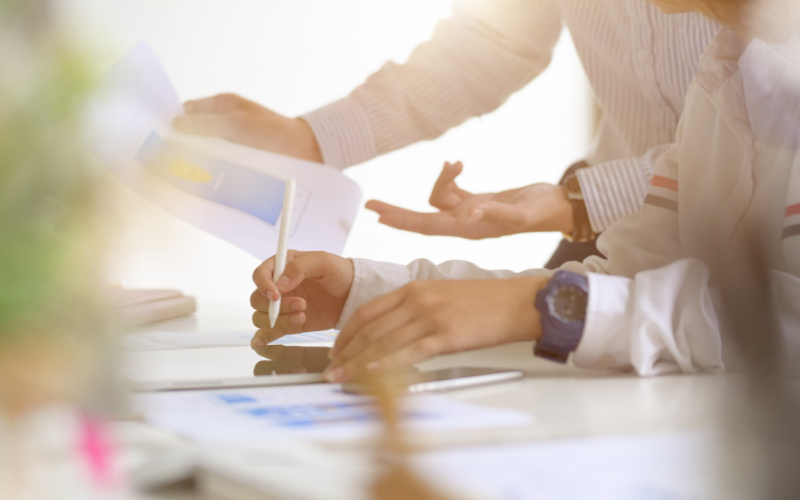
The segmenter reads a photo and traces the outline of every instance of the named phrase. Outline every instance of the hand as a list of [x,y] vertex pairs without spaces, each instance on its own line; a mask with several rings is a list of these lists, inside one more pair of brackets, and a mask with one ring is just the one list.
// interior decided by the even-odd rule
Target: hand
[[278,374],[290,374],[321,373],[330,363],[329,354],[330,348],[324,347],[316,347],[294,346],[275,345],[265,347],[257,353],[268,359],[257,363],[254,369],[254,375],[270,375],[274,372]]
[[446,163],[433,189],[429,203],[440,211],[436,213],[421,213],[408,210],[375,200],[369,201],[365,207],[380,214],[379,222],[398,229],[429,235],[456,236],[476,240],[526,232],[553,231],[571,232],[573,228],[572,206],[563,187],[542,183],[498,193],[473,194],[458,187],[454,179],[463,171],[463,165],[459,162],[454,164]]
[[[339,320],[352,284],[354,273],[353,261],[324,252],[304,252],[289,250],[287,254],[287,263],[283,274],[276,284],[272,281],[276,257],[271,257],[256,269],[252,277],[258,289],[251,296],[251,305],[256,311],[253,315],[253,324],[259,328],[251,342],[252,348],[265,357],[269,357],[270,351],[264,347],[271,342],[285,335],[333,328]],[[274,329],[270,328],[268,311],[271,298],[282,297],[279,316]]]
[[238,144],[311,161],[322,163],[322,156],[315,136],[309,125],[302,119],[282,116],[258,104],[234,94],[223,94],[212,97],[186,102],[184,106],[186,114],[175,118],[174,127],[181,132],[193,134],[216,136]]
[[365,373],[398,369],[437,355],[497,345],[519,340],[539,338],[541,328],[534,302],[536,294],[550,280],[544,276],[518,279],[470,281],[457,280],[437,281],[416,281],[396,291],[378,298],[358,309],[342,330],[331,352],[333,359],[325,374],[330,382],[347,381]]

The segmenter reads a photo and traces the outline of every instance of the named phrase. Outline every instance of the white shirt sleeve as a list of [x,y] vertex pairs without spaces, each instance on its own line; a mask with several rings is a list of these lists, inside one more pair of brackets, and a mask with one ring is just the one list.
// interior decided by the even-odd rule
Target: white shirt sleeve
[[598,248],[607,258],[589,257],[580,265],[589,276],[589,301],[584,335],[574,355],[574,362],[581,367],[631,370],[643,375],[723,369],[722,346],[714,299],[709,284],[710,272],[705,264],[698,260],[685,258],[679,229],[678,198],[678,169],[679,149],[675,145],[656,158],[654,175],[660,179],[649,186],[643,198],[647,200],[639,212],[618,221],[599,237]]
[[659,375],[678,372],[715,371],[724,369],[721,340],[715,306],[709,286],[710,273],[706,265],[694,259],[684,259],[662,268],[638,273],[633,279],[593,273],[589,274],[589,301],[584,334],[572,361],[580,367],[631,370],[643,376]]

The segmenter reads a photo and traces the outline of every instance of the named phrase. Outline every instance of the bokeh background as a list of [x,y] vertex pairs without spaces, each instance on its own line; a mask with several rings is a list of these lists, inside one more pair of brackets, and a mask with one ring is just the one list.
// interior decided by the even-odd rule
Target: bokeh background
[[[99,76],[140,39],[150,43],[165,66],[181,98],[185,100],[233,91],[289,116],[296,116],[346,95],[388,60],[403,62],[417,44],[429,38],[437,21],[451,14],[448,0],[212,0],[59,0],[60,19],[94,51],[94,70]],[[443,162],[461,160],[466,164],[461,187],[475,191],[495,191],[538,182],[556,182],[565,168],[584,156],[592,132],[593,110],[589,86],[569,36],[565,30],[549,69],[494,113],[471,120],[437,140],[415,145],[345,171],[362,186],[365,201],[373,198],[417,210],[431,210],[426,201]],[[205,303],[246,301],[252,289],[251,275],[258,262],[254,257],[169,215],[120,184],[112,183],[109,188],[119,231],[109,237],[110,255],[106,278],[109,283],[124,281],[127,287],[175,287]],[[402,263],[425,257],[437,263],[452,259],[470,260],[486,268],[524,269],[543,265],[561,238],[558,234],[529,234],[482,241],[422,236],[378,225],[377,214],[361,209],[344,255]]]

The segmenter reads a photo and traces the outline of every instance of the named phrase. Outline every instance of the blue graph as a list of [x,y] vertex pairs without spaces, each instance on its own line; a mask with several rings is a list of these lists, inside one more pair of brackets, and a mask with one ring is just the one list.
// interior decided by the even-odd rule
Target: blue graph
[[252,403],[256,402],[256,399],[249,396],[238,394],[216,394],[215,396],[222,402],[229,405],[233,404]]
[[162,180],[183,191],[198,197],[247,213],[273,226],[277,223],[282,207],[285,188],[285,181],[237,164],[208,155],[192,148],[166,141],[153,131],[148,137],[138,152],[136,158],[143,166]]

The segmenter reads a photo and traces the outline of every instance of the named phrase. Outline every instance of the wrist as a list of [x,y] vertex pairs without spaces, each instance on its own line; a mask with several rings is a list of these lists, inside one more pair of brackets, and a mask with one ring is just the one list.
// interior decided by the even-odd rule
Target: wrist
[[298,117],[292,119],[296,137],[298,141],[298,157],[307,160],[319,163],[324,162],[319,144],[311,127],[304,119]]
[[575,226],[574,203],[570,198],[566,187],[562,186],[559,186],[560,197],[559,198],[559,206],[557,222],[558,231],[567,234],[573,234]]
[[515,316],[519,327],[520,336],[520,340],[538,340],[542,334],[541,313],[533,306],[538,292],[546,287],[550,279],[549,277],[531,277],[519,279],[520,288],[514,295],[519,301],[518,305],[519,309]]

